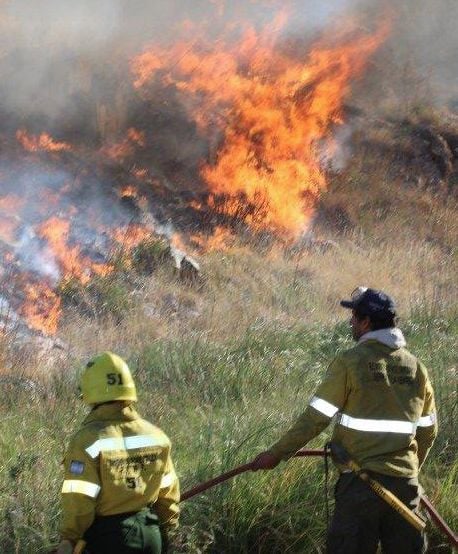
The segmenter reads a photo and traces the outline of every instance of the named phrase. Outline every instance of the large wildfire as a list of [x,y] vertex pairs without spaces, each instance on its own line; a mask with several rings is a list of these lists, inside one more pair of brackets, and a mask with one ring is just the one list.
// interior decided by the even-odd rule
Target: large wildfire
[[[137,53],[124,56],[126,72],[113,77],[110,101],[95,99],[92,128],[68,132],[64,125],[56,130],[56,122],[33,121],[32,130],[24,124],[1,133],[2,149],[0,164],[0,236],[1,268],[0,311],[10,313],[9,321],[24,320],[30,328],[46,334],[56,334],[62,309],[57,285],[70,278],[84,284],[96,276],[111,273],[110,253],[118,246],[127,252],[158,232],[186,243],[188,247],[223,246],[226,229],[235,222],[256,232],[267,231],[285,240],[294,240],[307,230],[320,192],[326,188],[326,164],[336,149],[335,133],[344,123],[343,104],[353,81],[362,74],[370,58],[389,33],[389,24],[384,18],[373,31],[363,30],[351,19],[315,38],[292,36],[285,32],[294,13],[279,9],[270,23],[259,28],[231,20],[216,38],[209,30],[211,18],[204,22],[183,21],[171,42],[150,43]],[[89,81],[88,90],[97,88],[97,74],[91,75],[90,64],[79,61],[72,78]],[[225,7],[219,2],[210,3],[217,19]],[[170,234],[170,219],[176,236]]]

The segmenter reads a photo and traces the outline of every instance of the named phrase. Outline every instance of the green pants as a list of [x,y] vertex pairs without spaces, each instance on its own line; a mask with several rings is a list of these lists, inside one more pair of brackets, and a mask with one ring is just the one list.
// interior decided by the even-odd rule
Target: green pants
[[123,514],[96,518],[93,524],[87,531],[84,537],[87,543],[87,553],[92,554],[161,554],[162,550],[161,533],[157,516],[145,509],[138,513],[129,515]]
[[[364,482],[353,473],[345,473],[340,476],[335,489],[335,510],[328,533],[327,546],[327,554],[375,554],[380,541],[383,554],[422,554],[426,549],[426,537],[405,520],[390,506],[383,500]],[[394,494],[411,509],[416,511],[420,501],[421,488],[416,479],[392,477],[375,473],[371,475],[380,483]]]

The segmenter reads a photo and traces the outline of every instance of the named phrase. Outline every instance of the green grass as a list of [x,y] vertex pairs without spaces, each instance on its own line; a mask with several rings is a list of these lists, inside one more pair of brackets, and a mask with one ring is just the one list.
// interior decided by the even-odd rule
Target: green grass
[[[335,351],[351,345],[346,324],[284,326],[257,322],[241,337],[216,342],[190,330],[180,339],[158,339],[129,359],[140,390],[139,412],[163,428],[173,440],[173,453],[183,490],[247,461],[274,441],[304,407]],[[274,471],[244,474],[183,504],[181,526],[176,539],[177,551],[190,553],[323,552],[326,523],[323,462],[319,459],[297,459],[282,465]],[[58,502],[62,476],[59,464],[69,437],[84,416],[85,408],[76,397],[76,368],[67,363],[49,384],[50,398],[28,399],[25,393],[17,392],[13,402],[2,403],[0,431],[0,551],[6,553],[45,553],[58,539],[59,506]],[[452,528],[458,528],[458,519],[455,507],[458,471],[455,431],[457,407],[456,372],[453,336],[457,329],[456,314],[424,308],[415,310],[404,325],[411,349],[428,366],[436,389],[441,432],[423,471],[422,480],[428,494]],[[431,552],[448,552],[437,532],[431,529]],[[309,445],[320,447],[329,434],[328,430]]]

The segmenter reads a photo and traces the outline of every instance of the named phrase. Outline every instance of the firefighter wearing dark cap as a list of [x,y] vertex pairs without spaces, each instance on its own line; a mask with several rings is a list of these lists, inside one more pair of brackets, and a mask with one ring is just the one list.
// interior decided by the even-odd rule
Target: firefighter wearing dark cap
[[82,400],[93,408],[79,430],[72,438],[64,460],[65,475],[62,490],[61,542],[57,550],[58,554],[70,554],[77,551],[99,554],[135,553],[158,554],[165,551],[166,534],[177,526],[179,514],[179,484],[172,461],[170,440],[159,428],[141,418],[134,407],[137,397],[135,385],[127,364],[117,355],[106,352],[89,362],[81,377]]
[[[280,440],[254,460],[255,469],[273,469],[282,460],[288,459],[334,420],[335,424],[332,441],[345,448],[362,469],[374,477],[415,512],[418,508],[421,491],[417,476],[438,432],[433,389],[425,366],[406,349],[406,342],[400,329],[396,327],[396,308],[393,300],[383,292],[365,287],[357,287],[350,300],[342,301],[341,305],[352,310],[351,327],[356,346],[338,355],[330,365],[322,382],[305,411]],[[417,554],[425,551],[425,537],[372,491],[369,486],[354,474],[341,468],[341,473],[335,489],[335,509],[327,537],[327,551],[331,554],[371,554],[376,552],[380,541],[384,554]]]

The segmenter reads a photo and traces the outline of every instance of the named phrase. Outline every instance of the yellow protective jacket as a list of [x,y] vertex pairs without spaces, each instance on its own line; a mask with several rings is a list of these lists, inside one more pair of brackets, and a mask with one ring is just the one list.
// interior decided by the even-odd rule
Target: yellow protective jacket
[[425,366],[403,347],[394,348],[375,340],[364,340],[353,348],[337,356],[331,364],[322,382],[305,411],[290,429],[270,450],[272,454],[286,460],[318,434],[335,418],[335,425],[332,440],[344,447],[362,468],[391,476],[416,477],[437,434],[437,425],[433,390]]
[[149,505],[157,515],[162,525],[169,529],[178,525],[179,509],[179,484],[170,455],[171,443],[167,436],[157,427],[142,419],[132,406],[123,407],[119,404],[103,404],[93,410],[84,421],[82,427],[72,438],[64,460],[65,477],[62,489],[62,511],[61,538],[76,541],[81,539],[96,517],[141,511]]

